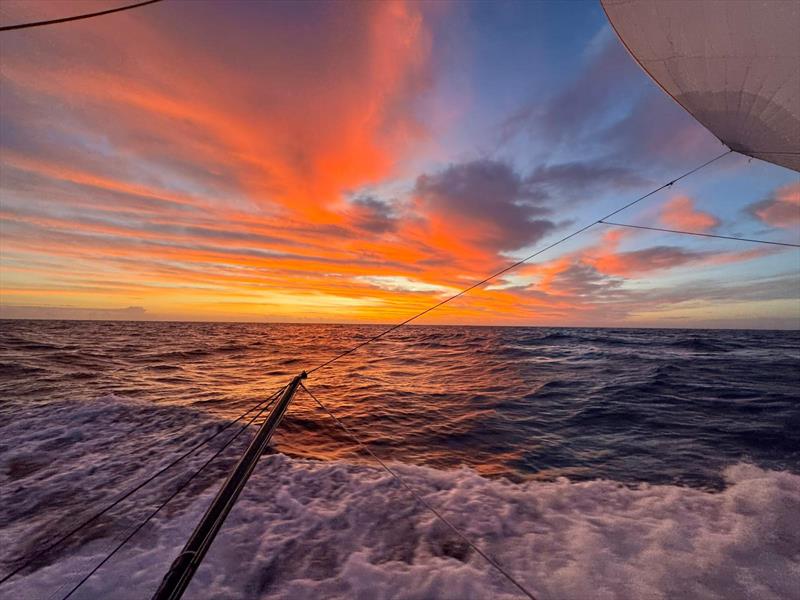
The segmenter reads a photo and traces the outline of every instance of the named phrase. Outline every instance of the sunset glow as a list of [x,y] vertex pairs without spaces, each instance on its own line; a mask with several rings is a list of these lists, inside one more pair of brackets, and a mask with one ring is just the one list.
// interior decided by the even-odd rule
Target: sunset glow
[[[401,2],[305,3],[246,3],[164,2],[97,21],[3,34],[1,58],[0,184],[2,317],[41,317],[273,321],[392,322],[404,319],[724,151],[720,143],[651,82],[615,39],[599,6],[585,4],[576,20],[568,3],[512,3],[496,5]],[[800,327],[800,253],[793,250],[600,226],[423,318],[424,323],[634,326]],[[616,217],[621,222],[800,243],[800,181],[796,172],[733,154]],[[4,23],[46,18],[98,6],[94,1],[7,2],[1,11]]]

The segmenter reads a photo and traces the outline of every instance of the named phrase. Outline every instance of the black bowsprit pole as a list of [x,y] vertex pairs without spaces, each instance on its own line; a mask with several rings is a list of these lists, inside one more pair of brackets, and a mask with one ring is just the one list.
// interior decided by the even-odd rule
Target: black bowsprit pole
[[155,594],[152,600],[176,600],[180,599],[238,497],[286,411],[300,383],[307,376],[305,371],[292,379],[278,403],[260,429],[214,499],[181,552],[174,561]]

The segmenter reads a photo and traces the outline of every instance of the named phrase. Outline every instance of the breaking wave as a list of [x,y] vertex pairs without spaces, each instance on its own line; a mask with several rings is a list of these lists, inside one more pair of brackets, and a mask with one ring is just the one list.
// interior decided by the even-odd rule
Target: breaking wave
[[[571,481],[566,478],[517,482],[482,476],[470,468],[440,469],[398,463],[393,466],[407,482],[509,570],[542,600],[649,600],[678,598],[786,600],[800,590],[800,476],[741,463],[724,469],[725,488],[718,492],[673,485],[626,485],[610,480]],[[330,598],[487,600],[517,598],[515,590],[455,535],[415,502],[387,473],[362,462],[306,460],[277,453],[264,457],[186,594],[189,598],[301,599]],[[0,497],[0,566],[3,572],[85,515],[168,462],[170,458],[224,424],[196,410],[107,396],[90,402],[31,407],[24,419],[3,425]],[[76,598],[148,598],[205,509],[237,451],[232,447],[225,460],[194,483],[77,592]],[[208,455],[200,454],[152,488],[146,488],[52,556],[0,588],[0,597],[20,600],[59,597],[106,555],[109,549]]]

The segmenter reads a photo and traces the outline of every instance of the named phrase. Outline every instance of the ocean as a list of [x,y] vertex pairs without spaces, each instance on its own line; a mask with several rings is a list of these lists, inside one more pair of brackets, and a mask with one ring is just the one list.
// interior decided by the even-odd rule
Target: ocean
[[[542,600],[800,599],[800,332],[708,330],[524,328],[408,326],[312,374],[305,385],[413,488]],[[380,332],[382,326],[58,321],[2,321],[0,329],[0,578],[84,519],[280,388],[293,376]],[[189,588],[186,599],[518,599],[520,593],[388,475],[300,389],[273,441]],[[149,598],[249,438],[251,426],[69,598],[122,599]],[[0,586],[2,599],[63,598],[108,552],[227,441],[242,421]]]

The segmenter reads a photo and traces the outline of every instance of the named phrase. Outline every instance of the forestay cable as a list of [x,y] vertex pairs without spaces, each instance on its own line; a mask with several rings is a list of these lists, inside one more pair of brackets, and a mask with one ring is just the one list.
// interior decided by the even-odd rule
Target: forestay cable
[[260,416],[271,407],[279,395],[277,393],[272,396],[267,405],[263,407],[244,425],[218,450],[169,496],[121,541],[112,551],[74,586],[61,600],[66,600],[76,591],[107,562],[153,518],[174,498],[185,489],[188,484],[193,480],[212,462]]
[[537,598],[515,578],[501,565],[482,550],[458,528],[444,516],[417,492],[412,488],[394,471],[382,460],[341,421],[301,382],[300,385],[305,392],[346,432],[348,436],[370,455],[376,462],[396,480],[420,503],[464,541],[470,547],[526,596],[532,600]]
[[629,208],[647,198],[685,178],[701,170],[734,151],[732,149],[727,151],[685,173],[613,211],[550,244],[526,257],[445,299],[402,322],[397,324],[343,352],[327,361],[307,371],[308,375],[328,366],[342,358],[375,341],[453,300],[526,263],[530,260],[572,238],[577,236],[605,220]]
[[269,397],[257,403],[234,420],[229,422],[212,434],[204,439],[155,473],[129,490],[98,512],[89,517],[33,555],[0,579],[0,586],[79,531],[92,523],[129,497],[211,441],[227,429],[267,402],[272,402],[283,391],[285,385]]

